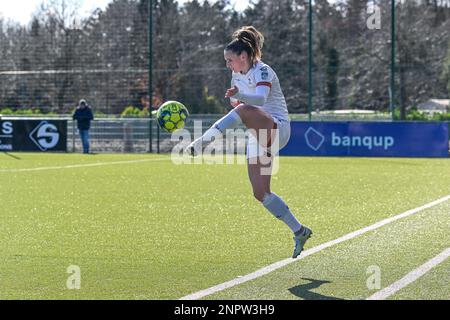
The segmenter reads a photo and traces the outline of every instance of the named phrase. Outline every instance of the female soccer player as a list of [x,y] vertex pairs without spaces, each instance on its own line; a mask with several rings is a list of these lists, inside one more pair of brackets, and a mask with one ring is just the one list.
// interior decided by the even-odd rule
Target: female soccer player
[[248,173],[255,198],[277,218],[283,221],[294,233],[295,248],[293,254],[293,258],[298,257],[302,251],[305,243],[313,233],[309,228],[300,224],[284,201],[277,195],[271,192],[270,184],[272,171],[273,159],[279,151],[288,143],[290,136],[290,123],[286,102],[280,86],[279,80],[272,68],[261,61],[264,37],[254,26],[246,26],[234,32],[232,42],[225,48],[224,55],[227,67],[232,70],[232,88],[227,90],[225,97],[230,99],[234,109],[218,121],[200,138],[191,143],[186,150],[192,157],[200,154],[203,147],[215,138],[223,135],[227,129],[233,129],[243,124],[253,133],[249,135],[247,150]]

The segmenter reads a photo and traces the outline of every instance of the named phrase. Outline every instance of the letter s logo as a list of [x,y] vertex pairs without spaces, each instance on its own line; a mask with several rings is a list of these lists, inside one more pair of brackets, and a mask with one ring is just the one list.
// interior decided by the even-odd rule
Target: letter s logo
[[12,122],[3,122],[2,125],[2,134],[9,135],[13,133],[13,129]]
[[56,126],[45,121],[43,121],[32,131],[30,135],[30,139],[36,144],[41,151],[46,151],[53,148],[58,144],[60,135]]

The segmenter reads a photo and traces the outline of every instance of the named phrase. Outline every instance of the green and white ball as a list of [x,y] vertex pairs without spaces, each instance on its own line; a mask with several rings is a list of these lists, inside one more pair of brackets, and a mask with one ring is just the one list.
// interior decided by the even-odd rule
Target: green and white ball
[[186,121],[189,116],[189,113],[187,109],[182,103],[175,101],[168,101],[161,106],[157,112],[157,119],[159,124],[162,129],[170,133],[172,133],[177,130],[184,128]]

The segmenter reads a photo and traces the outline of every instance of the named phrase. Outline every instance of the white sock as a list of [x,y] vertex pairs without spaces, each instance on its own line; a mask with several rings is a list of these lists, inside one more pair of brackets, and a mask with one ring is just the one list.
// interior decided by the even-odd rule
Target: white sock
[[238,113],[234,110],[223,117],[216,122],[211,128],[206,131],[200,139],[205,143],[211,142],[213,138],[216,138],[223,135],[227,129],[231,129],[235,128],[243,123]]
[[271,212],[276,218],[284,222],[292,231],[294,233],[298,232],[302,227],[302,226],[299,222],[291,212],[289,208],[286,204],[280,197],[273,193],[269,194],[266,194],[264,198],[263,204],[265,208]]

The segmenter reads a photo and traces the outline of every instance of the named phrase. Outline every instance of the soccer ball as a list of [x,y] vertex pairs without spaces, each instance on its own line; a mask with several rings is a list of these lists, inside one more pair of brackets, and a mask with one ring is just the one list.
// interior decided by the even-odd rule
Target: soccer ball
[[181,103],[176,101],[168,101],[161,106],[157,112],[156,116],[160,127],[166,131],[171,133],[179,129],[185,128],[184,127],[187,119],[189,115],[187,108]]

